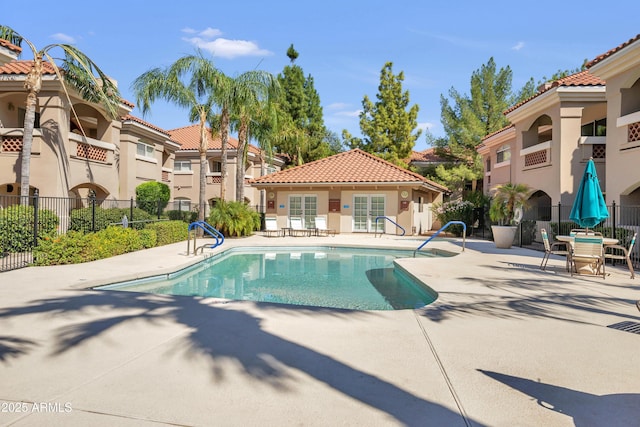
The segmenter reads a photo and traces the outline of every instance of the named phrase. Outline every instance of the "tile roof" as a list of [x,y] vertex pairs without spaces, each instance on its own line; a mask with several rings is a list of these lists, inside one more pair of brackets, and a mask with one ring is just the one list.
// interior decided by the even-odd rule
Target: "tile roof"
[[[33,62],[32,60],[18,60],[16,61],[12,61],[0,66],[0,75],[25,75],[29,73],[31,69]],[[43,61],[43,75],[56,75],[55,70],[51,63],[47,61]],[[132,108],[136,106],[132,103],[122,98],[119,100],[124,104]]]
[[486,140],[496,135],[506,131],[512,128],[516,128],[514,124],[510,124],[500,129],[489,134],[482,138],[482,141]]
[[355,149],[288,169],[270,174],[250,181],[256,184],[292,184],[343,183],[412,183],[427,184],[447,193],[448,188],[427,179],[416,173],[409,171],[359,149]]
[[436,148],[432,147],[419,152],[413,150],[408,160],[408,163],[417,162],[433,163],[437,163],[446,162],[446,160],[439,156],[435,154],[435,149]]
[[163,129],[157,126],[143,120],[137,117],[130,114],[127,114],[121,118],[121,122],[128,121],[133,121],[143,125],[147,127],[169,136],[169,131]]
[[[168,131],[171,139],[181,144],[181,150],[199,150],[200,140],[200,128],[199,124],[195,124],[184,127],[171,130]],[[214,136],[209,128],[207,128],[208,134],[208,150],[221,150],[222,146],[221,140],[218,134]],[[232,150],[237,150],[239,140],[229,135],[228,148]],[[261,153],[260,149],[250,144],[249,148],[249,152],[257,154]]]
[[[17,61],[12,61],[0,66],[0,75],[24,75],[28,74],[31,69],[33,62],[32,60],[15,60]],[[55,75],[55,71],[51,63],[47,61],[43,61],[43,74],[47,75],[51,74]]]
[[591,61],[586,64],[586,67],[589,68],[613,55],[621,50],[639,40],[640,40],[640,34],[639,34],[618,46],[598,56]]
[[550,91],[551,89],[563,86],[563,87],[576,86],[602,86],[607,85],[605,81],[589,73],[589,71],[585,70],[549,83],[548,83],[533,96],[511,107],[504,112],[504,114],[508,114],[510,112],[515,110],[521,106],[546,92]]
[[0,38],[0,46],[4,47],[19,54],[22,50],[22,48],[13,44],[6,40]]

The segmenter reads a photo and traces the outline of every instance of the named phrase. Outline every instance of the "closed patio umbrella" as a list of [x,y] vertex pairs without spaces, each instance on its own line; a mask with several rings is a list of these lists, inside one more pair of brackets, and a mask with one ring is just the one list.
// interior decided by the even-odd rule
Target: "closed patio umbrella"
[[569,219],[584,228],[591,228],[610,216],[601,190],[594,162],[590,159],[587,164],[570,213]]

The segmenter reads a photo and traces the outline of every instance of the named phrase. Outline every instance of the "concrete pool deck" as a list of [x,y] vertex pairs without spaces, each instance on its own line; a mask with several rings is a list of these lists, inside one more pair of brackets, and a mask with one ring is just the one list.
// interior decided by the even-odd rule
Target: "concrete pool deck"
[[[438,292],[437,302],[417,310],[365,312],[261,303],[90,290],[86,287],[173,271],[203,257],[186,256],[186,242],[79,265],[25,268],[0,274],[0,425],[23,426],[290,426],[387,426],[632,426],[640,421],[640,334],[607,327],[623,323],[640,325],[640,315],[634,303],[640,298],[640,279],[630,280],[627,268],[607,266],[608,278],[572,277],[564,269],[564,259],[552,257],[546,272],[539,269],[542,253],[521,248],[495,249],[492,242],[468,239],[465,251],[454,257],[402,259],[397,263]],[[269,238],[258,235],[242,239],[227,239],[219,251],[235,246],[355,245],[416,249],[423,239],[342,234],[335,237]],[[427,246],[460,252],[461,240],[437,240]]]

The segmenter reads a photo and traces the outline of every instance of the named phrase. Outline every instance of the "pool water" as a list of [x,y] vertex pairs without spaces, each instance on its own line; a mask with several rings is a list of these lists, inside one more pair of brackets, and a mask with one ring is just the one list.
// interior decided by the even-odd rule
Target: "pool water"
[[[393,259],[413,256],[413,251],[322,247],[314,248],[293,247],[276,249],[254,248],[233,248],[185,270],[170,275],[103,286],[98,289],[190,296],[209,297],[323,307],[365,310],[393,310],[419,308],[433,302],[437,296],[435,292],[394,267]],[[421,251],[421,256],[450,256],[455,254],[440,251],[432,253]]]

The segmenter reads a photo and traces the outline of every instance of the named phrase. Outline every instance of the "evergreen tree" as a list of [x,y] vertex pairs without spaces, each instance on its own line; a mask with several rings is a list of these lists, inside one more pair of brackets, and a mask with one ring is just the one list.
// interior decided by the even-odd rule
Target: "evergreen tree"
[[384,159],[406,167],[404,160],[409,157],[417,140],[421,134],[422,130],[417,130],[417,116],[419,108],[417,104],[409,107],[409,91],[403,91],[402,84],[404,77],[403,71],[394,76],[392,68],[392,62],[388,62],[382,67],[376,103],[373,103],[366,94],[362,102],[363,110],[360,114],[360,128],[364,139],[354,138],[344,130],[343,135],[344,141],[353,148],[358,147],[368,152],[379,156]]
[[306,161],[312,161],[334,153],[334,145],[327,138],[328,132],[324,124],[322,108],[319,95],[315,88],[313,78],[310,74],[305,78],[302,68],[294,63],[299,55],[292,44],[287,51],[291,64],[284,67],[283,72],[278,77],[283,93],[279,103],[279,119],[281,131],[281,135],[274,143],[274,147],[279,153],[287,155],[291,164],[301,164]]
[[[452,103],[442,95],[441,100],[441,118],[447,137],[435,140],[436,154],[451,161],[437,172],[437,181],[446,183],[452,191],[462,191],[460,177],[467,179],[481,179],[483,170],[481,160],[476,148],[485,136],[498,130],[509,124],[503,113],[511,104],[514,98],[512,94],[512,71],[509,67],[497,69],[494,59],[490,58],[488,62],[479,69],[473,72],[471,78],[471,96],[459,92],[452,87],[449,92]],[[462,169],[457,171],[451,169]]]

